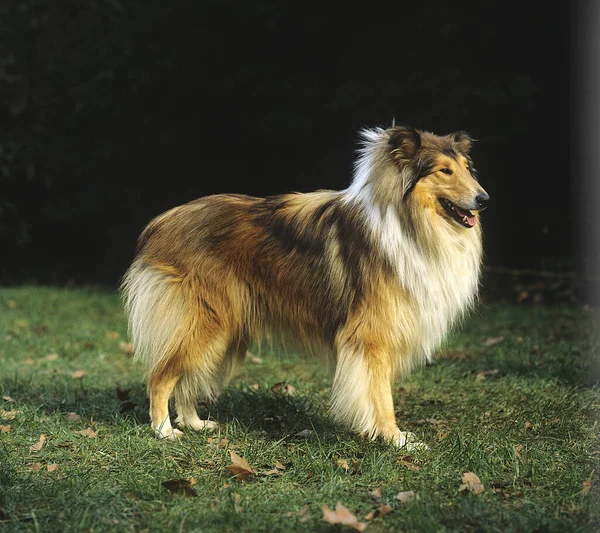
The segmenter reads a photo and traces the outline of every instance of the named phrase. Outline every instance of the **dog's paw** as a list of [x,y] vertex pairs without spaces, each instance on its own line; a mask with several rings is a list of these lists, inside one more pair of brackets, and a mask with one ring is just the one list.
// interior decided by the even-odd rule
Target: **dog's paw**
[[183,432],[177,429],[169,427],[171,428],[164,428],[160,429],[158,428],[154,430],[156,438],[163,440],[176,440],[180,438],[183,434]]
[[416,436],[411,432],[400,432],[398,438],[398,439],[395,443],[398,447],[409,452],[420,450],[425,450],[430,449],[425,443],[418,441]]
[[177,424],[182,427],[188,427],[196,431],[209,430],[214,430],[218,428],[218,423],[210,420],[203,420],[197,417],[195,419],[189,420],[178,417],[176,420]]

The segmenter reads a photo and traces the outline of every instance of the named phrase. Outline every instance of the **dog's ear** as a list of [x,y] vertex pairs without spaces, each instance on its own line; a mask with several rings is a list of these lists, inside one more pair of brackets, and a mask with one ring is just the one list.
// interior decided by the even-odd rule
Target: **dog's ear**
[[419,132],[415,129],[399,126],[390,129],[389,144],[392,153],[396,159],[405,161],[410,160],[416,155],[421,146],[421,137]]
[[459,131],[454,133],[450,134],[450,136],[458,151],[464,155],[467,155],[470,151],[472,147],[474,140],[469,134],[464,131]]

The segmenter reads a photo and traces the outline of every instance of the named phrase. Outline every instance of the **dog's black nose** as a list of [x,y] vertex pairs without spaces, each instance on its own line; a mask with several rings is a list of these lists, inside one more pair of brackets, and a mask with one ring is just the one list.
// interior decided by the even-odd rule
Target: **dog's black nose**
[[481,193],[483,194],[479,194],[476,198],[476,202],[481,209],[487,207],[490,198],[488,194],[486,193]]

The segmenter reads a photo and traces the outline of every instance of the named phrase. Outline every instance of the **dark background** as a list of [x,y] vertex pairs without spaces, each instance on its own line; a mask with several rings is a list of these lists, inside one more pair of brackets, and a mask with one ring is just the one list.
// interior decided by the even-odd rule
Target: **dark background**
[[491,267],[577,272],[585,258],[578,252],[573,235],[581,221],[576,209],[570,163],[569,75],[571,47],[568,1],[544,5],[534,2],[382,2],[315,5],[295,2],[108,0],[62,2],[5,0],[0,7],[4,47],[0,59],[0,233],[3,256],[0,279],[3,283],[98,282],[115,286],[132,258],[138,233],[151,218],[170,207],[213,192],[239,192],[256,195],[348,186],[360,128],[398,123],[443,134],[462,129],[479,139],[472,154],[492,203],[484,217],[486,262]]

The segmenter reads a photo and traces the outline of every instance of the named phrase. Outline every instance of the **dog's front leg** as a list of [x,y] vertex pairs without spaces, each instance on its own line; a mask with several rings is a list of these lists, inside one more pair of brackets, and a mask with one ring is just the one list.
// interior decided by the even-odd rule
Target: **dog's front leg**
[[332,413],[335,418],[353,428],[362,435],[372,439],[380,436],[398,446],[408,450],[425,447],[422,443],[417,442],[414,434],[400,431],[395,418],[392,391],[394,376],[392,352],[379,346],[352,345],[348,343],[340,346],[333,386]]

